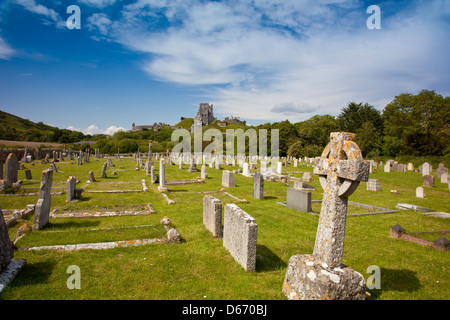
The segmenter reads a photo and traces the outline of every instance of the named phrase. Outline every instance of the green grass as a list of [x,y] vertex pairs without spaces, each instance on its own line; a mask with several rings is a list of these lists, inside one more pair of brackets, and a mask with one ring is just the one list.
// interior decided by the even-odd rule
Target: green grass
[[[41,251],[15,251],[15,257],[28,259],[28,263],[14,281],[0,295],[2,299],[240,299],[286,299],[281,290],[289,259],[293,254],[312,254],[319,216],[298,212],[276,203],[286,201],[286,188],[294,186],[292,182],[286,183],[265,181],[265,199],[259,200],[252,199],[252,179],[235,174],[237,188],[226,188],[227,192],[248,202],[238,202],[224,192],[210,194],[221,200],[223,205],[233,202],[256,219],[258,228],[256,272],[248,273],[237,264],[222,244],[222,239],[214,239],[202,224],[202,192],[217,191],[223,188],[221,184],[222,170],[207,168],[209,178],[206,183],[169,186],[168,196],[176,202],[170,206],[142,170],[136,171],[135,160],[125,159],[119,162],[113,160],[117,167],[108,168],[106,179],[99,179],[103,160],[81,165],[66,163],[58,164],[60,172],[53,175],[54,186],[62,188],[62,195],[52,197],[52,208],[59,211],[80,209],[88,211],[142,209],[150,202],[157,214],[101,218],[53,218],[45,229],[28,234],[16,243],[19,247],[153,238],[165,233],[158,221],[164,216],[169,216],[184,240],[179,244],[160,244],[105,250],[85,250],[73,252]],[[397,213],[362,216],[351,216],[347,218],[344,258],[344,263],[368,278],[367,268],[372,264],[381,268],[381,290],[369,290],[373,299],[385,300],[450,299],[449,254],[403,240],[389,238],[389,228],[398,223],[408,232],[450,229],[450,223],[447,219],[427,217],[409,210]],[[450,212],[448,187],[437,181],[435,188],[425,188],[426,199],[415,198],[415,188],[423,183],[420,173],[374,172],[370,177],[380,180],[382,192],[368,192],[363,182],[349,200],[395,210],[398,202],[417,204],[437,211]],[[114,194],[84,192],[83,200],[76,203],[65,203],[65,183],[70,174],[80,180],[78,186],[90,190],[141,190],[141,179],[146,179],[149,192]],[[1,197],[0,204],[3,209],[20,209],[37,201],[37,196]],[[175,165],[166,165],[166,180],[195,179],[200,173],[187,173],[187,164],[182,171]],[[69,290],[66,286],[69,265],[78,265],[81,271],[81,290]],[[35,181],[24,181],[25,187],[38,187],[41,171],[50,166],[36,163],[31,169]],[[306,171],[312,172],[312,166],[288,167],[284,171],[298,178]],[[318,189],[312,192],[312,200],[321,200],[323,195],[317,176],[313,176],[312,184]],[[10,238],[14,239],[19,226],[24,223],[32,224],[33,216],[8,230]],[[93,170],[98,181],[85,187],[89,170]],[[441,236],[440,234],[415,235],[431,241]],[[349,206],[348,214],[368,211],[359,207]],[[320,204],[313,204],[313,211],[320,212]],[[128,228],[121,227],[153,225],[156,227]],[[18,179],[26,178],[22,169]],[[399,190],[400,194],[389,193],[393,189]],[[223,164],[224,169],[238,169]],[[117,171],[117,176],[110,175],[113,170]]]

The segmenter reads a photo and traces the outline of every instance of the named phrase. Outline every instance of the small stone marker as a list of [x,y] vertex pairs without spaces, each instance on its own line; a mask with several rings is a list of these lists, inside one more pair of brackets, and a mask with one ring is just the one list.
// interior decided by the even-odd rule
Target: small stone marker
[[308,213],[312,212],[311,205],[311,192],[297,189],[293,188],[288,188],[287,191],[287,195],[286,206],[289,208],[294,209],[300,212],[303,212]]
[[435,177],[431,175],[427,174],[428,175],[423,175],[423,186],[430,187],[434,187],[435,181]]
[[433,241],[432,247],[436,250],[445,251],[449,251],[450,249],[450,240],[447,239],[447,238],[443,236]]
[[233,173],[227,170],[224,170],[222,176],[222,186],[227,187],[236,187],[236,183],[234,178]]
[[423,187],[417,187],[416,190],[416,197],[419,198],[425,198],[424,189]]
[[264,197],[264,179],[263,175],[259,172],[256,172],[253,179],[253,197],[256,199],[262,200]]
[[226,204],[224,212],[223,246],[227,249],[236,261],[247,271],[255,271],[256,267],[256,260],[257,226],[255,219],[234,204]]
[[212,233],[213,237],[217,238],[221,238],[223,236],[222,225],[222,205],[221,201],[211,196],[208,195],[203,198],[203,223],[208,230]]
[[309,255],[296,255],[290,258],[283,286],[283,292],[290,299],[302,300],[309,299],[365,299],[365,280],[361,274],[342,264],[346,222],[348,198],[356,189],[361,181],[367,181],[369,174],[369,162],[363,160],[361,151],[355,142],[355,134],[343,132],[335,132],[330,134],[331,140],[324,150],[320,158],[316,158],[314,172],[319,178],[324,194],[313,254]]
[[25,174],[26,180],[32,180],[32,176],[31,171],[32,170],[29,169],[25,170]]
[[49,169],[42,172],[41,182],[39,196],[35,209],[34,222],[33,226],[33,230],[40,230],[48,223],[51,204],[51,193],[53,170]]

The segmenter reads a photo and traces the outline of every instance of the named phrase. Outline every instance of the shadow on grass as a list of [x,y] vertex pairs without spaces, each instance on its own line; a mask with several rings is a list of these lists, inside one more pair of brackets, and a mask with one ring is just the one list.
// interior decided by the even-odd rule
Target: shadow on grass
[[257,244],[256,272],[261,272],[278,270],[283,268],[287,268],[287,264],[268,248],[264,245]]
[[74,227],[79,228],[95,227],[99,225],[101,221],[95,220],[91,220],[77,219],[77,221],[71,220],[73,221],[65,221],[57,223],[53,222],[49,222],[45,228],[44,227],[43,231],[62,231],[68,229],[70,229]]
[[383,291],[393,291],[408,292],[412,292],[416,291],[422,287],[416,275],[417,273],[413,271],[404,269],[399,270],[395,269],[380,268],[381,280],[381,289],[372,289],[368,290],[372,296],[372,299],[376,299],[380,297]]
[[40,262],[27,263],[16,277],[13,282],[10,283],[9,287],[13,287],[30,286],[28,285],[47,283],[49,278],[52,274],[54,267],[55,269],[56,262],[49,260]]

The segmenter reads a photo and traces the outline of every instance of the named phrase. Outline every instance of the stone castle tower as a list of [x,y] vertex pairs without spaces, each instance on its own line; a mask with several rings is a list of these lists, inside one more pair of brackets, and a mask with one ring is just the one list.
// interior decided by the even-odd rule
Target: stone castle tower
[[213,109],[213,105],[209,105],[209,103],[200,103],[199,108],[197,115],[194,119],[196,122],[201,121],[203,126],[204,125],[208,125],[213,123],[216,119],[214,118]]

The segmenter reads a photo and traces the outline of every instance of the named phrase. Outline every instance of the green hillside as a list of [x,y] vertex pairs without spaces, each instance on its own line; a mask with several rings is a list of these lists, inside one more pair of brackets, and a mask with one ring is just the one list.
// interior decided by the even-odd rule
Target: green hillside
[[69,143],[76,142],[88,138],[82,133],[65,129],[61,129],[47,125],[42,122],[35,123],[27,119],[24,119],[0,110],[0,140],[10,140],[34,142],[46,142]]

